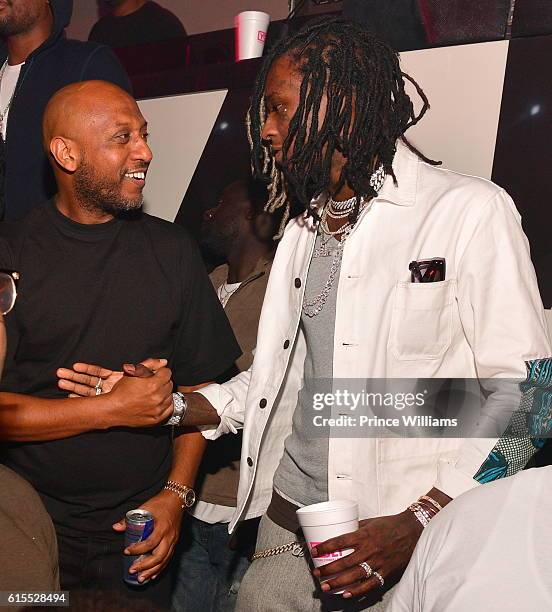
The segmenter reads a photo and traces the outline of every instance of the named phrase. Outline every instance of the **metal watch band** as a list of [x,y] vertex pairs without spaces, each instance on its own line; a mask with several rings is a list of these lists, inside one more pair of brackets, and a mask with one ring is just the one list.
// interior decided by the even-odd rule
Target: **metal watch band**
[[181,499],[182,505],[181,504],[182,509],[192,507],[196,500],[195,492],[192,488],[172,480],[168,480],[165,486],[164,485],[164,490],[170,491],[176,494]]
[[187,409],[187,401],[184,395],[180,392],[175,392],[172,394],[173,402],[173,414],[165,424],[171,426],[179,426],[184,417]]

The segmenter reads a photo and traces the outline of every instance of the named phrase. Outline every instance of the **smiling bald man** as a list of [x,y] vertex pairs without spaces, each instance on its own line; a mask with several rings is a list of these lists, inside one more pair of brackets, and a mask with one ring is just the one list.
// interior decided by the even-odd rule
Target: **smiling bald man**
[[[169,605],[168,565],[178,536],[185,503],[168,480],[178,483],[182,489],[193,488],[198,458],[204,450],[205,440],[198,432],[186,432],[173,439],[171,427],[158,427],[174,415],[172,376],[175,387],[183,389],[211,381],[233,364],[241,352],[202,264],[197,247],[184,229],[142,212],[142,195],[152,154],[147,142],[147,124],[133,98],[113,84],[91,81],[62,88],[49,102],[44,116],[44,144],[55,174],[59,194],[46,205],[35,209],[23,221],[0,229],[0,267],[20,271],[17,306],[5,319],[10,349],[0,395],[0,438],[10,441],[6,464],[35,486],[54,522],[59,544],[61,587],[65,589],[121,590],[131,598],[146,598],[163,608]],[[110,392],[89,398],[70,398],[57,386],[56,369],[85,361],[120,370],[124,363],[136,364],[149,357],[156,358],[145,362],[156,373],[148,378],[123,377]],[[140,507],[150,510],[156,519],[153,534],[132,553],[152,553],[134,564],[138,580],[149,583],[132,589],[122,581],[122,568],[125,512]]]

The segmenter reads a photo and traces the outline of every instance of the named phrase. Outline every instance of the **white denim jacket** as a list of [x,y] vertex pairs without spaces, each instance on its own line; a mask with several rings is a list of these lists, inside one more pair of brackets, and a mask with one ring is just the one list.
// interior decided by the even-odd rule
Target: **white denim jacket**
[[[393,163],[398,185],[388,176],[377,198],[365,209],[345,245],[338,284],[333,355],[334,378],[526,378],[526,361],[550,356],[550,343],[538,288],[519,214],[507,193],[492,182],[427,165],[400,143]],[[315,238],[312,218],[300,217],[289,224],[277,250],[261,314],[255,358],[251,368],[223,385],[212,385],[200,390],[221,416],[220,426],[203,432],[209,439],[244,427],[238,506],[230,531],[240,519],[262,515],[270,501],[273,476],[281,458],[300,389],[306,351],[305,340],[299,326],[304,289]],[[498,439],[329,438],[328,498],[358,500],[361,518],[398,513],[434,486],[453,498],[478,484],[474,477]],[[410,283],[409,262],[434,256],[446,258],[446,281],[431,283]]]

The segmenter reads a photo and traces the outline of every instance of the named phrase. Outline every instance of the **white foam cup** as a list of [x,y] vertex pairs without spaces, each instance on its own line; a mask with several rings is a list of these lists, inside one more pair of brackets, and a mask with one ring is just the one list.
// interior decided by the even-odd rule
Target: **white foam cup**
[[[358,502],[347,500],[335,500],[315,504],[299,508],[296,513],[310,552],[312,548],[329,539],[358,530],[359,523],[358,518]],[[320,567],[352,553],[354,549],[343,549],[321,557],[311,558],[315,567]],[[336,594],[344,592],[335,590],[331,592]],[[328,580],[332,576],[328,576],[323,579]]]
[[270,15],[264,12],[258,11],[244,11],[235,16],[234,20],[236,45],[236,60],[239,61],[246,59],[261,57],[263,53],[268,28],[270,20]]

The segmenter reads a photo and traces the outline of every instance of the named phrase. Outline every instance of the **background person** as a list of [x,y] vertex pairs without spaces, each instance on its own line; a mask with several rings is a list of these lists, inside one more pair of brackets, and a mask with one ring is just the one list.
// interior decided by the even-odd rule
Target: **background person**
[[116,48],[126,47],[146,43],[162,42],[173,39],[186,38],[187,34],[183,25],[176,15],[152,0],[105,0],[105,4],[109,10],[109,14],[104,16],[93,26],[89,36],[89,40]]
[[42,117],[47,103],[55,92],[70,83],[91,79],[99,79],[112,82],[130,91],[130,82],[118,60],[109,48],[92,43],[66,39],[64,28],[69,24],[73,6],[72,0],[12,0],[0,3],[0,36],[4,43],[0,50],[0,175],[0,219],[13,220],[22,218],[34,207],[42,204],[56,193],[56,185],[53,173],[42,145]]
[[[0,591],[54,591],[59,589],[59,574],[56,535],[52,522],[36,492],[27,482],[7,467],[0,465],[0,526],[3,542],[0,551]],[[0,308],[0,381],[6,354],[6,337],[4,321],[4,314]],[[0,286],[0,294],[10,292],[13,285],[1,279]],[[0,295],[0,303],[12,302],[11,298],[5,300]]]

